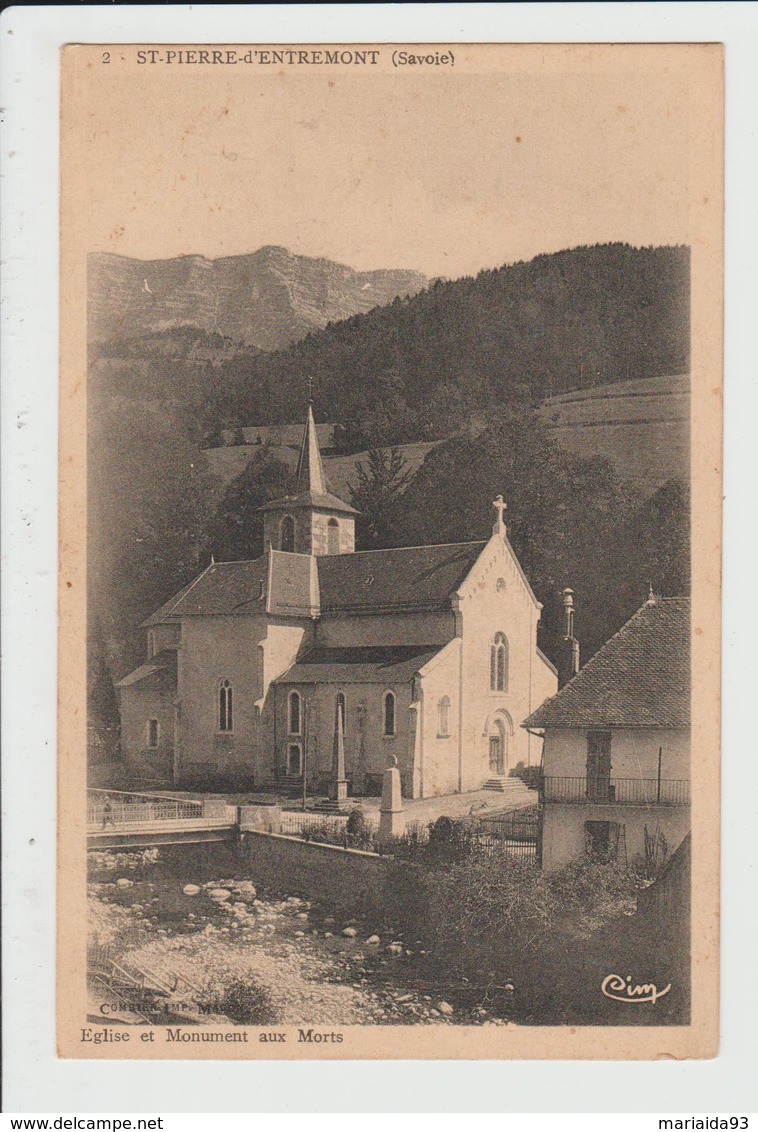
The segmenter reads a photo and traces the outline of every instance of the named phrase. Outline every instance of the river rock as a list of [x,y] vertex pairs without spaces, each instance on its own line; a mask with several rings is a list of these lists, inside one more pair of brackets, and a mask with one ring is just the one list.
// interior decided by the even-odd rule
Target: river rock
[[401,955],[404,950],[401,943],[390,943],[386,948],[386,952],[392,955]]
[[450,1004],[445,1001],[441,1001],[437,1003],[437,1009],[441,1015],[450,1015],[454,1013],[454,1008]]
[[127,878],[119,878],[116,882],[117,887],[122,889],[126,889],[132,887],[134,882]]
[[300,921],[307,921],[309,917],[307,912],[303,912],[296,915],[296,919]]
[[369,945],[376,945],[380,944],[380,937],[377,935],[371,935],[365,942]]
[[188,896],[194,896],[198,895],[201,891],[200,885],[192,884],[188,884],[183,887],[183,893]]
[[216,902],[223,903],[230,899],[232,894],[228,889],[222,888],[212,888],[209,893],[210,898]]
[[348,926],[343,929],[341,933],[343,937],[348,938],[355,938],[358,933],[355,927]]

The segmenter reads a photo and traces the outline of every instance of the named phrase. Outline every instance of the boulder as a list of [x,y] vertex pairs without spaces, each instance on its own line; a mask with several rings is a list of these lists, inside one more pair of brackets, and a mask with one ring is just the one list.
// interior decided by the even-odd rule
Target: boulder
[[183,893],[188,896],[197,896],[201,891],[200,885],[192,884],[188,884],[183,887]]
[[445,1001],[441,1001],[437,1003],[437,1009],[441,1015],[452,1015],[454,1012],[454,1008],[450,1004]]
[[341,933],[343,937],[348,938],[355,938],[358,933],[355,927],[348,926],[343,929]]
[[379,935],[372,935],[365,941],[369,945],[379,945],[381,941]]
[[134,882],[127,878],[119,878],[116,882],[117,887],[124,889],[132,887]]

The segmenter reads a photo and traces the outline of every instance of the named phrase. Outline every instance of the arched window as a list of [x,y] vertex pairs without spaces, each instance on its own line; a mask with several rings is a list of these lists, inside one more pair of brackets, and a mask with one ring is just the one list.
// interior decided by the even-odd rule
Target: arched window
[[438,701],[438,735],[441,737],[449,737],[449,724],[450,698],[445,696]]
[[339,529],[339,524],[336,518],[332,518],[328,520],[327,529],[327,553],[331,555],[340,554]]
[[233,690],[232,686],[228,680],[224,680],[221,684],[219,692],[219,730],[223,732],[229,732],[233,731]]
[[292,516],[286,514],[282,519],[280,525],[280,550],[294,553],[295,547],[295,522]]
[[495,636],[491,646],[490,659],[490,691],[504,692],[508,691],[508,642],[504,633],[498,632]]
[[394,736],[396,723],[395,718],[395,695],[390,690],[384,694],[384,726],[383,728],[385,736]]
[[289,696],[288,701],[289,716],[288,725],[289,734],[299,735],[301,732],[301,695],[296,691],[292,691]]
[[336,695],[335,718],[337,721],[341,717],[343,735],[346,732],[346,699],[344,693],[341,692]]

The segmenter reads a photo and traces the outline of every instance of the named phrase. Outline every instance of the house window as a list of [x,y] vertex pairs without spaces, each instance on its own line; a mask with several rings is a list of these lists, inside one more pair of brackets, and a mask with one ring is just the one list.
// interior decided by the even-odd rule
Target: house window
[[159,744],[159,724],[157,719],[149,719],[147,725],[147,746],[150,748],[157,748]]
[[508,688],[508,642],[504,633],[499,632],[495,635],[490,652],[490,690],[497,692],[506,692]]
[[302,776],[302,749],[300,743],[293,743],[288,746],[287,763],[287,774],[298,777]]
[[339,692],[336,697],[336,703],[335,708],[336,720],[341,719],[343,735],[346,730],[346,701],[344,693]]
[[384,694],[384,726],[383,728],[385,736],[394,736],[396,723],[395,718],[395,695],[390,690]]
[[292,691],[289,696],[288,701],[288,729],[290,734],[299,735],[301,732],[301,695],[296,691]]
[[445,696],[438,702],[438,737],[449,737],[449,723],[450,701],[449,697]]
[[224,680],[221,684],[219,692],[219,730],[223,732],[233,732],[233,690],[232,686],[228,680]]
[[294,552],[295,548],[295,522],[292,516],[286,514],[281,521],[280,528],[280,550],[288,552]]
[[335,518],[331,518],[328,522],[327,527],[327,553],[331,555],[339,554],[340,550],[339,539],[339,523]]

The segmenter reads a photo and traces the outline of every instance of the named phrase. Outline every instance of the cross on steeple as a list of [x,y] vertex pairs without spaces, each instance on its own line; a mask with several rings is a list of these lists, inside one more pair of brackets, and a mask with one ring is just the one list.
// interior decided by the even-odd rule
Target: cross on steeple
[[308,402],[312,403],[313,399],[312,395],[313,391],[313,379],[311,375],[309,375],[308,380]]
[[503,519],[503,512],[507,509],[507,505],[504,501],[502,495],[498,495],[493,502],[493,507],[496,512],[496,518],[493,527],[493,533],[501,537],[505,537],[506,529]]

